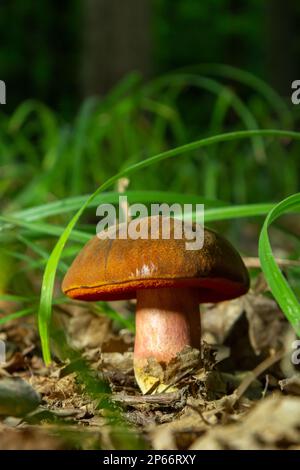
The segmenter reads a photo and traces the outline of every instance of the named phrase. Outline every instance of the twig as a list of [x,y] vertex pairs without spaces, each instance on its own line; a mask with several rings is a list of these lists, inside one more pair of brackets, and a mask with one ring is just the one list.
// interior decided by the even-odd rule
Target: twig
[[[260,259],[256,257],[243,257],[243,260],[247,268],[260,268],[261,266]],[[283,259],[279,258],[275,258],[276,263],[280,266],[285,267],[291,266],[295,266],[299,267],[300,265],[300,261],[294,260]]]
[[253,371],[249,372],[245,378],[238,387],[233,393],[235,397],[234,404],[239,400],[254,380],[262,374],[266,370],[281,359],[283,358],[286,352],[281,350],[275,354],[267,358],[258,365]]
[[189,375],[196,370],[198,366],[197,367],[193,367],[186,370],[181,373],[176,375],[173,380],[171,380],[169,384],[164,388],[162,393],[164,393],[170,388],[179,383],[185,376]]
[[[119,194],[121,194],[125,192],[129,185],[129,179],[124,177],[125,178],[120,178],[117,183],[117,190]],[[130,220],[129,207],[127,202],[123,201],[120,205],[120,210],[122,211],[124,219],[128,221]]]
[[188,407],[194,411],[198,413],[202,420],[205,424],[211,426],[211,424],[204,416],[201,409],[197,407],[190,404],[186,404],[187,408]]
[[264,389],[262,393],[263,398],[265,398],[265,396],[267,392],[269,385],[269,376],[270,375],[266,374],[265,379],[265,384]]
[[165,406],[169,406],[180,400],[182,400],[183,394],[179,392],[172,392],[168,393],[160,393],[153,395],[142,395],[134,396],[122,394],[114,395],[112,398],[113,401],[124,404],[129,406],[133,406],[145,404],[151,404]]

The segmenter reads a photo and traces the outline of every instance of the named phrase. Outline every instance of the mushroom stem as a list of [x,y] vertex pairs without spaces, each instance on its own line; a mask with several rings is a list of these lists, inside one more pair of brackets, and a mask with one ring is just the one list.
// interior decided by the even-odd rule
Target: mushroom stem
[[[144,394],[151,389],[159,379],[147,371],[148,359],[153,359],[162,364],[167,364],[181,352],[187,345],[200,350],[200,337],[201,329],[199,307],[199,302],[196,290],[189,288],[162,288],[158,289],[142,289],[137,291],[136,324],[136,332],[134,352],[134,366],[136,381]],[[166,384],[160,384],[155,391],[160,392],[168,385]]]

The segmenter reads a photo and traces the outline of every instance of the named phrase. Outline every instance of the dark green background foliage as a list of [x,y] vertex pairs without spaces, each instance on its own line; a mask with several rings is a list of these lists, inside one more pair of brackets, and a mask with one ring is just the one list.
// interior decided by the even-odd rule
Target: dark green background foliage
[[[262,55],[265,46],[263,38],[264,16],[266,8],[265,3],[258,0],[252,0],[245,2],[226,0],[212,0],[208,2],[201,2],[197,0],[156,0],[156,6],[157,12],[154,31],[156,46],[155,52],[160,71],[171,70],[175,68],[196,63],[209,62],[216,62],[229,63],[248,68],[254,73],[263,74],[265,73]],[[262,54],[256,54],[259,49]]]
[[[14,205],[48,201],[49,195],[61,197],[89,192],[128,162],[138,161],[172,146],[181,145],[204,136],[226,131],[263,128],[292,128],[298,121],[298,109],[290,106],[291,81],[297,77],[300,62],[295,59],[300,48],[297,32],[300,21],[300,6],[293,0],[284,5],[280,0],[242,2],[235,0],[126,0],[68,0],[62,3],[57,0],[46,0],[38,2],[17,0],[1,2],[0,29],[1,33],[0,76],[7,84],[7,105],[3,108],[1,135],[6,152],[2,157],[6,163],[16,161],[25,166],[20,173],[17,169],[14,183],[5,183],[4,200],[9,200],[17,190],[18,196]],[[130,189],[143,189],[146,181],[148,188],[200,192],[207,197],[240,203],[279,199],[297,190],[299,170],[298,147],[290,148],[289,142],[266,142],[258,137],[247,143],[234,143],[208,150],[195,152],[184,163],[162,163],[160,178],[152,167],[140,178],[132,179]],[[24,174],[31,185],[24,188]],[[227,67],[213,66],[222,63]]]
[[7,106],[10,110],[26,98],[33,97],[46,102],[55,107],[60,107],[66,112],[74,108],[78,86],[76,79],[80,50],[80,10],[81,6],[79,0],[70,0],[63,2],[56,0],[27,1],[17,0],[12,2],[8,0],[2,0],[0,8],[0,35],[1,39],[0,58],[0,69],[1,79],[5,80],[9,86],[10,91]]
[[[208,1],[188,0],[147,0],[151,12],[148,19],[151,46],[149,56],[149,66],[145,75],[153,76],[185,66],[208,62],[231,64],[248,70],[266,80],[277,88],[286,97],[289,91],[288,86],[291,75],[299,70],[299,61],[290,60],[292,56],[296,57],[300,50],[300,46],[297,34],[300,22],[300,7],[297,1],[292,0],[284,4],[278,0],[263,2],[259,0],[244,2],[237,0],[212,0]],[[85,38],[89,23],[85,21],[87,6],[94,1],[67,0],[63,3],[57,0],[45,0],[37,2],[17,0],[13,2],[3,0],[1,4],[0,25],[1,36],[0,67],[1,77],[9,83],[10,93],[7,108],[11,110],[26,98],[33,97],[43,101],[62,112],[66,116],[70,116],[78,106],[86,91],[82,89],[82,75]],[[119,27],[115,34],[121,38],[127,31]],[[107,49],[107,60],[115,60],[110,55],[110,49],[108,44]],[[107,13],[104,9],[101,17],[105,24]],[[118,11],[118,0],[113,0],[116,11]],[[98,26],[101,30],[101,19]],[[128,8],[133,5],[129,1]]]

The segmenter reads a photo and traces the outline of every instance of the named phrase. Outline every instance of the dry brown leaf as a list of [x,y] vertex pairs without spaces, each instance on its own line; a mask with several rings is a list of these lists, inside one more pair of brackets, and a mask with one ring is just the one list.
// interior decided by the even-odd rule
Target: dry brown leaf
[[75,306],[72,317],[66,323],[69,340],[72,347],[79,350],[95,348],[101,348],[102,343],[106,342],[111,334],[111,320],[104,316],[97,316],[90,313],[87,309]]
[[262,295],[257,295],[249,294],[244,297],[244,307],[249,325],[249,337],[251,345],[255,353],[258,355],[262,353],[268,354],[271,349],[276,350],[280,349],[284,335],[288,327],[288,324],[277,304],[274,300]]
[[299,445],[300,439],[300,398],[284,396],[276,394],[258,402],[243,419],[240,419],[237,423],[224,426],[218,425],[210,429],[206,434],[195,441],[190,448],[192,450],[210,450],[233,449],[249,450],[260,449],[287,449],[292,446]]

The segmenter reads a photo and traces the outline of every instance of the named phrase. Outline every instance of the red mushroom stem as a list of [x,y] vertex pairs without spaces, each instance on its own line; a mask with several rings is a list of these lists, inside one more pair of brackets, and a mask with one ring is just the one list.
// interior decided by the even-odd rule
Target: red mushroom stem
[[[199,301],[196,290],[189,288],[162,288],[160,289],[142,289],[137,291],[136,324],[136,332],[134,352],[134,366],[136,379],[143,393],[146,393],[154,384],[157,379],[149,374],[145,367],[148,363],[148,359],[153,358],[160,363],[166,364],[187,346],[200,350],[201,325],[200,320],[199,305]],[[162,383],[156,391],[162,391],[167,385]]]

